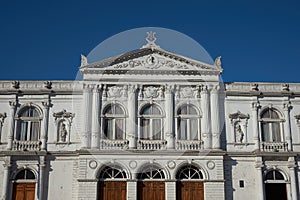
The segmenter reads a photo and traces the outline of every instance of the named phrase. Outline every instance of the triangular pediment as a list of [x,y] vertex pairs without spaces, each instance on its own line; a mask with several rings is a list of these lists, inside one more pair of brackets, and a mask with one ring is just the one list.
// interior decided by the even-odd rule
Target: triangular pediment
[[222,68],[216,64],[212,65],[198,61],[160,49],[146,48],[142,48],[137,50],[126,53],[97,62],[91,64],[87,64],[80,67],[80,69],[83,74],[91,72],[104,71],[108,72],[115,73],[119,70],[130,70],[132,73],[137,72],[141,73],[141,71],[149,72],[150,71],[154,73],[157,71],[161,72],[162,70],[166,73],[174,71],[187,71],[185,72],[193,71],[193,72],[197,71],[200,73],[205,72],[209,72],[215,74],[219,74],[222,72]]

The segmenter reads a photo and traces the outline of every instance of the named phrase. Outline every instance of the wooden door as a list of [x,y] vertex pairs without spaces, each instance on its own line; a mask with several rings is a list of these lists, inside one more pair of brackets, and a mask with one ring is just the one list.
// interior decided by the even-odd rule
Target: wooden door
[[285,183],[267,183],[266,185],[265,183],[266,196],[266,200],[287,200],[286,185]]
[[142,200],[165,200],[165,183],[161,181],[139,181],[138,184],[138,194],[137,199]]
[[123,181],[100,181],[99,184],[99,192],[98,199],[101,200],[126,200],[126,194],[127,182]]
[[204,200],[204,189],[203,182],[194,182],[182,181],[178,181],[176,184],[176,192],[177,200]]
[[14,183],[13,194],[13,200],[34,200],[35,198],[35,187],[36,183]]

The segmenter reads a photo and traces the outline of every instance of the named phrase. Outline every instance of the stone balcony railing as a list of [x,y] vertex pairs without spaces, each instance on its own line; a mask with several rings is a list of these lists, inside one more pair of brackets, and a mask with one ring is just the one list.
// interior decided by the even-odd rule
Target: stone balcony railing
[[203,149],[203,141],[199,140],[177,140],[176,143],[176,149],[179,150],[198,150]]
[[166,149],[166,144],[168,143],[164,140],[138,140],[138,149],[145,150],[157,150]]
[[114,140],[102,139],[100,142],[100,149],[127,149],[128,147],[129,141],[127,140]]
[[40,141],[28,141],[14,140],[13,143],[13,150],[26,151],[40,151],[41,143]]
[[267,152],[283,152],[288,151],[288,146],[287,142],[261,142],[261,150]]

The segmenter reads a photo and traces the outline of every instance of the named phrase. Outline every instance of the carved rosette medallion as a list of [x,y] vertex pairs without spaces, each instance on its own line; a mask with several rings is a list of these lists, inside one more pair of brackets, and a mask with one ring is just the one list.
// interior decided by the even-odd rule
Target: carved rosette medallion
[[174,169],[176,167],[176,163],[172,160],[170,161],[168,161],[167,165],[170,169]]
[[207,164],[206,162],[208,169],[210,169],[211,170],[215,168],[215,163],[212,161],[207,161]]
[[97,168],[97,164],[98,165],[96,161],[95,160],[91,160],[89,163],[89,167],[92,169],[93,169]]
[[137,162],[135,161],[131,161],[129,162],[129,166],[131,169],[135,169],[137,166]]

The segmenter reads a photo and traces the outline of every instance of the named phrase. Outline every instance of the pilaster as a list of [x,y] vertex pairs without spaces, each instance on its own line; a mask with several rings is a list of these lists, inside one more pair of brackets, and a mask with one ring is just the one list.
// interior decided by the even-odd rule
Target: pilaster
[[91,147],[97,149],[99,148],[100,132],[100,110],[101,104],[100,100],[101,86],[98,85],[94,87],[93,92],[93,101],[92,106],[93,110],[92,115],[92,134],[91,143]]
[[291,106],[289,102],[287,102],[283,104],[284,116],[285,117],[284,128],[285,141],[287,142],[288,146],[288,150],[291,151],[292,151],[291,133],[290,128],[290,110]]
[[253,139],[255,144],[255,150],[259,150],[260,148],[259,138],[258,123],[258,113],[259,103],[257,101],[253,101],[251,104],[252,116]]
[[174,149],[175,145],[174,136],[173,125],[174,119],[173,121],[174,116],[173,103],[174,105],[173,98],[173,87],[168,85],[165,88],[165,102],[166,120],[165,131],[165,135],[167,142],[167,148],[170,149]]
[[49,112],[50,102],[48,101],[44,101],[43,103],[42,101],[43,109],[43,122],[41,134],[41,150],[46,150],[47,142],[48,123],[49,116]]
[[137,143],[136,138],[137,138],[136,133],[136,97],[137,85],[129,85],[128,88],[128,102],[127,107],[128,105],[128,110],[127,129],[126,133],[127,132],[126,136],[129,142],[129,148],[133,149],[137,147]]
[[8,136],[8,140],[7,149],[10,150],[12,149],[13,138],[14,134],[15,119],[15,112],[17,104],[18,104],[16,100],[14,101],[9,101],[10,109],[10,113],[9,111],[10,115],[9,114],[10,118],[10,123]]
[[215,149],[219,149],[221,148],[220,125],[220,116],[219,111],[220,113],[219,102],[219,90],[220,86],[219,85],[215,85],[212,87],[211,94],[211,123],[212,139],[212,147]]
[[90,146],[91,127],[91,86],[89,85],[84,85],[83,92],[83,132],[81,138],[81,148],[89,148]]
[[201,127],[202,130],[201,131],[203,137],[204,145],[204,149],[211,149],[212,145],[212,139],[210,131],[210,127],[209,112],[210,103],[209,98],[208,90],[207,86],[202,86],[200,96],[201,94],[201,108],[202,112]]

